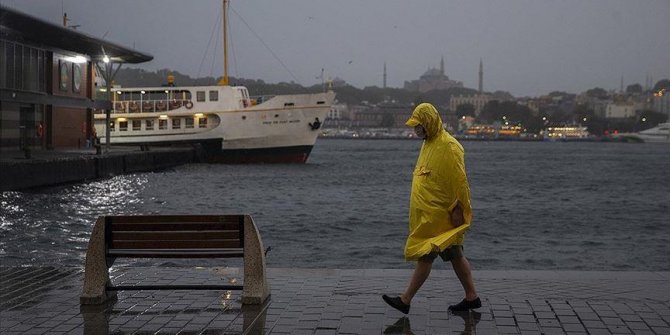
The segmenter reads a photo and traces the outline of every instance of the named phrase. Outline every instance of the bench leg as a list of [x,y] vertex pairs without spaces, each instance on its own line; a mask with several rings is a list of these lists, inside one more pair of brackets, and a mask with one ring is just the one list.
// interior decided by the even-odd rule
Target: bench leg
[[96,222],[92,232],[87,251],[85,265],[84,283],[82,293],[80,297],[80,304],[87,305],[101,304],[111,299],[116,298],[116,291],[106,292],[106,286],[110,281],[105,254],[105,217],[99,217]]
[[268,298],[270,291],[266,276],[266,266],[264,250],[260,235],[255,224],[250,215],[245,215],[244,220],[244,285],[242,297],[242,304],[258,305],[263,303]]

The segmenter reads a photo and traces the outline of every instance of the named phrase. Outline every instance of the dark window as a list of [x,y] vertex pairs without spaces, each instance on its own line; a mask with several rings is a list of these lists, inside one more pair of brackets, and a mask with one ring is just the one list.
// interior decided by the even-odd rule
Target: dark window
[[167,129],[167,119],[159,119],[159,128],[160,130],[164,130]]
[[14,64],[15,70],[14,81],[14,88],[19,89],[23,89],[23,72],[24,68],[23,63],[23,45],[16,45],[14,52]]
[[212,101],[218,101],[218,91],[214,90],[210,91],[209,92],[209,100]]
[[46,65],[46,59],[45,54],[43,50],[38,50],[38,89],[41,93],[46,91],[46,71],[45,73]]
[[194,119],[189,117],[190,118],[185,118],[185,128],[194,128]]
[[207,128],[207,117],[202,117],[198,119],[199,128]]
[[6,71],[7,66],[6,47],[6,42],[2,40],[0,40],[0,87],[5,88],[7,84],[6,85],[7,80],[6,75],[7,77],[7,69]]
[[16,68],[14,63],[15,63],[14,55],[15,51],[15,44],[11,43],[6,43],[5,49],[5,53],[3,56],[6,60],[5,68],[6,84],[5,88],[15,88],[15,79],[14,81],[15,73]]
[[154,120],[146,120],[145,123],[145,130],[153,130],[154,128]]
[[120,121],[119,124],[119,131],[127,131],[128,129],[128,121]]
[[199,102],[203,102],[207,99],[205,99],[206,95],[205,96],[205,91],[197,91],[196,94],[196,100]]
[[141,120],[133,120],[132,123],[133,131],[140,131],[141,129]]
[[181,119],[177,118],[176,118],[172,120],[172,129],[180,129],[181,127]]

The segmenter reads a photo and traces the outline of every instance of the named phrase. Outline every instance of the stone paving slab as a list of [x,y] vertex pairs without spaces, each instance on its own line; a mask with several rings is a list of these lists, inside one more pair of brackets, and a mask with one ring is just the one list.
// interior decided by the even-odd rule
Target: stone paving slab
[[[447,312],[447,305],[461,300],[463,292],[453,271],[435,269],[413,302],[410,314],[406,316],[386,305],[381,299],[381,293],[396,294],[402,291],[410,277],[412,270],[363,269],[351,270],[317,269],[268,269],[271,298],[263,306],[240,306],[240,291],[163,290],[159,291],[120,291],[117,301],[100,307],[79,308],[79,298],[83,273],[78,268],[26,267],[22,268],[0,268],[0,334],[454,334],[670,334],[670,274],[666,272],[496,271],[476,271],[473,276],[484,305],[475,312],[455,315]],[[132,267],[113,268],[112,279],[116,285],[161,283],[204,284],[242,282],[241,268]]]

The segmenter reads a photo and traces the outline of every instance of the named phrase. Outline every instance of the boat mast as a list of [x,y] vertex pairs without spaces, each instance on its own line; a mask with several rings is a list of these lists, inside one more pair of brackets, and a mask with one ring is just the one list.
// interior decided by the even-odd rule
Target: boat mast
[[227,9],[229,0],[223,0],[223,13],[222,17],[223,33],[223,53],[224,53],[223,57],[224,73],[223,78],[219,81],[219,85],[225,86],[229,86],[228,67],[228,61],[227,57],[228,53],[227,38]]

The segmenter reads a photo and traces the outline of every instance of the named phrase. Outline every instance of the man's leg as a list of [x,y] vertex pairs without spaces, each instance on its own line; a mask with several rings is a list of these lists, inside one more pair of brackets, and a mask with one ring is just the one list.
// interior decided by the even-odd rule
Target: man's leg
[[431,271],[433,262],[432,259],[418,259],[414,272],[407,288],[405,292],[400,295],[402,302],[409,305],[412,299],[428,277]]
[[455,257],[451,259],[452,266],[463,287],[465,291],[465,299],[469,301],[473,301],[478,297],[476,292],[475,287],[472,276],[470,265],[465,256],[461,255]]

